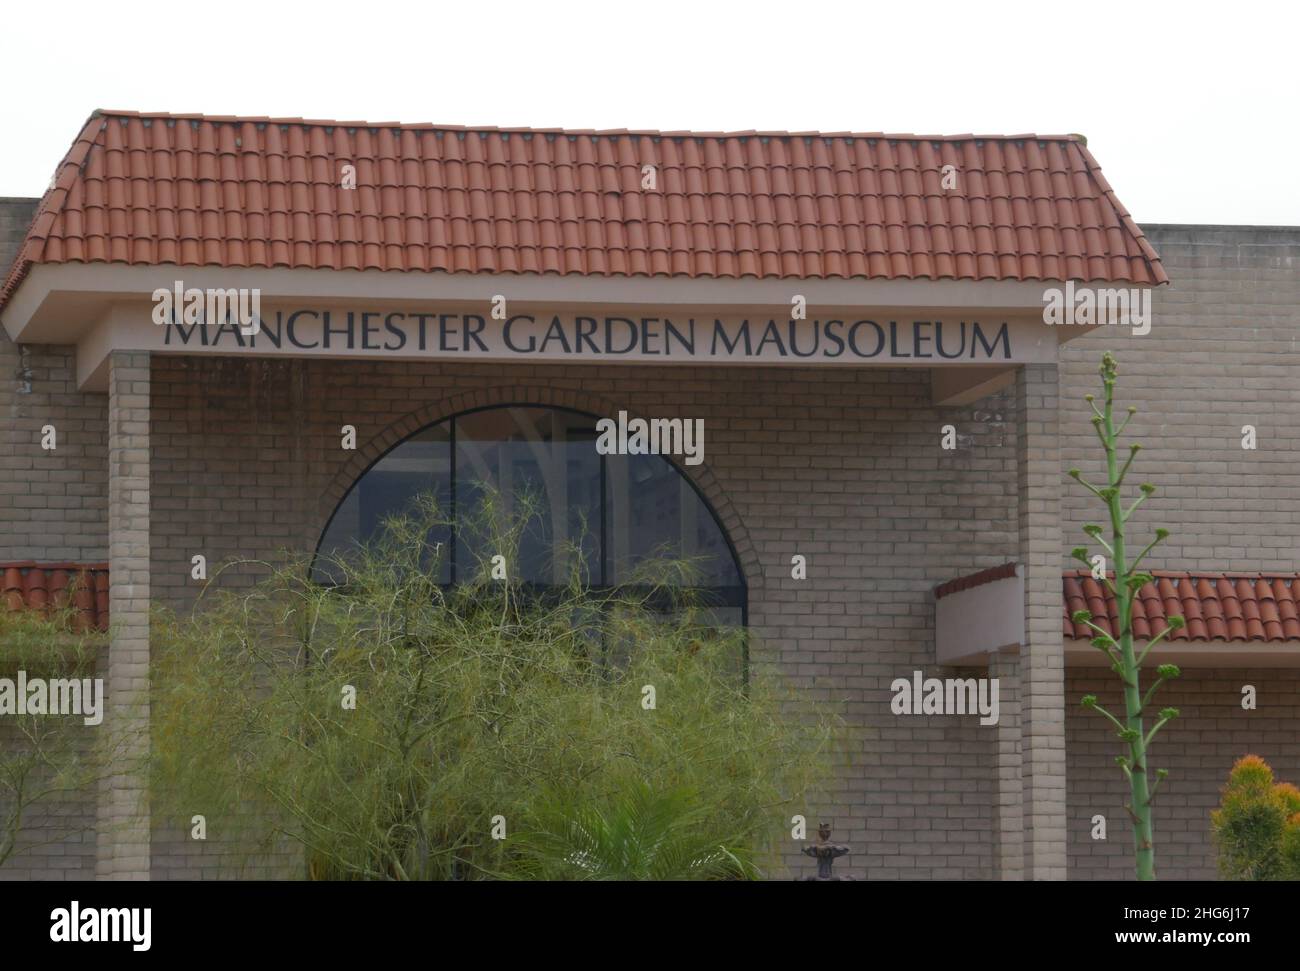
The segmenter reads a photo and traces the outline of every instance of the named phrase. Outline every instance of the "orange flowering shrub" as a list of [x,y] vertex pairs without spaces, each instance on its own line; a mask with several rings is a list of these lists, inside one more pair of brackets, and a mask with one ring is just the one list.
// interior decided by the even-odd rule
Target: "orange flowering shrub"
[[1289,783],[1277,783],[1270,765],[1257,755],[1247,755],[1236,762],[1223,789],[1220,808],[1210,813],[1214,837],[1219,853],[1219,868],[1225,878],[1236,880],[1283,880],[1300,879],[1300,789]]

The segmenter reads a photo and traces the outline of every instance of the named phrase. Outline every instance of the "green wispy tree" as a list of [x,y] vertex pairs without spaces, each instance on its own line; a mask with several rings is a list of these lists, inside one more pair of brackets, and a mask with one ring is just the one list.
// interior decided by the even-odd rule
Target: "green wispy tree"
[[[1137,508],[1157,490],[1153,484],[1141,483],[1137,497],[1125,504],[1122,487],[1142,445],[1129,444],[1126,457],[1121,460],[1119,438],[1138,409],[1128,406],[1127,415],[1117,426],[1114,415],[1114,391],[1118,369],[1115,357],[1106,351],[1099,369],[1105,393],[1101,409],[1092,394],[1084,396],[1095,414],[1091,420],[1106,455],[1106,484],[1099,487],[1085,481],[1077,468],[1067,473],[1106,504],[1110,522],[1109,540],[1103,537],[1107,531],[1099,524],[1086,524],[1082,530],[1103,549],[1113,565],[1113,574],[1101,578],[1116,598],[1118,618],[1113,632],[1095,623],[1089,610],[1076,611],[1071,618],[1095,632],[1090,644],[1105,654],[1123,686],[1124,710],[1122,719],[1099,705],[1096,695],[1083,696],[1082,706],[1098,711],[1113,724],[1128,753],[1115,759],[1129,783],[1131,799],[1126,807],[1133,823],[1136,875],[1139,880],[1155,880],[1155,854],[1152,817],[1153,799],[1168,770],[1157,770],[1154,785],[1150,779],[1148,752],[1155,735],[1180,713],[1173,707],[1161,709],[1148,731],[1145,720],[1159,686],[1181,675],[1178,666],[1164,663],[1156,668],[1156,680],[1143,692],[1140,669],[1153,648],[1168,635],[1186,625],[1183,616],[1168,616],[1166,627],[1139,651],[1135,648],[1132,621],[1133,602],[1140,588],[1154,579],[1150,573],[1139,571],[1139,565],[1155,547],[1170,534],[1162,527],[1136,557],[1129,560],[1127,526]],[[1074,547],[1072,556],[1093,570],[1087,547]]]
[[[83,811],[84,801],[94,798],[94,786],[107,771],[111,744],[95,745],[110,734],[111,723],[87,728],[81,715],[14,713],[0,702],[0,870],[16,856],[89,833],[94,820]],[[66,607],[45,612],[34,610],[9,611],[0,606],[0,677],[13,681],[21,670],[30,678],[75,679],[94,677],[96,652],[105,638],[96,632],[75,632],[73,624],[74,609]]]
[[703,606],[683,597],[667,611],[681,564],[656,563],[626,589],[597,591],[587,585],[579,543],[566,558],[574,567],[567,586],[539,595],[516,576],[522,536],[540,528],[536,509],[516,496],[509,515],[497,499],[458,523],[478,563],[457,563],[465,581],[449,588],[438,585],[440,548],[429,540],[451,525],[432,503],[388,521],[380,538],[325,563],[332,585],[315,582],[308,562],[290,561],[250,589],[223,589],[216,578],[204,603],[188,618],[159,611],[154,628],[152,800],[155,818],[182,825],[199,812],[240,857],[296,844],[305,850],[304,876],[318,879],[704,879],[752,877],[777,856],[791,812],[802,812],[827,778],[842,723],[836,711],[797,694],[778,671],[744,661],[745,632],[712,625]]

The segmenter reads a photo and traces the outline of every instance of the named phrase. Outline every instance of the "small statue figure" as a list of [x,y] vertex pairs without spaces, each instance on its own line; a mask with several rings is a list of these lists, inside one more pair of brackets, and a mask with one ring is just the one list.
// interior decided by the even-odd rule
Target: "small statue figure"
[[817,860],[818,868],[817,875],[802,878],[803,880],[819,882],[826,881],[853,880],[853,877],[832,876],[832,867],[834,859],[852,852],[849,846],[830,843],[831,828],[829,823],[821,822],[818,828],[818,839],[816,843],[802,848],[803,853]]

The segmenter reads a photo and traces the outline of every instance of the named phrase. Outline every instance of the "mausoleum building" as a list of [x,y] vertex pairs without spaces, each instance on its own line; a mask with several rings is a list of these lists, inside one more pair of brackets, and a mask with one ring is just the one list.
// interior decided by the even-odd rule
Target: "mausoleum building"
[[[1155,812],[1162,878],[1214,877],[1208,813],[1235,758],[1258,753],[1284,778],[1300,783],[1300,228],[1137,225],[1079,135],[950,136],[529,130],[103,112],[87,120],[41,200],[0,199],[0,554],[4,598],[15,609],[51,602],[80,574],[84,623],[104,629],[108,718],[139,718],[150,665],[150,604],[190,608],[200,589],[190,565],[339,547],[371,535],[386,513],[430,485],[456,508],[484,477],[506,492],[530,484],[546,493],[550,541],[559,548],[582,518],[600,584],[618,585],[650,551],[667,546],[704,562],[699,583],[721,622],[748,626],[754,658],[774,662],[796,686],[840,701],[860,740],[837,768],[834,798],[807,810],[854,850],[836,869],[875,879],[1077,879],[1131,876],[1131,850],[1114,734],[1080,697],[1118,698],[1117,684],[1072,611],[1113,619],[1114,601],[1068,554],[1102,509],[1065,471],[1100,478],[1100,453],[1086,404],[1104,350],[1120,359],[1120,403],[1136,405],[1141,477],[1159,485],[1134,527],[1172,531],[1148,563],[1157,577],[1139,596],[1137,635],[1153,637],[1176,612],[1189,623],[1153,653],[1186,669],[1161,697],[1183,713],[1162,735],[1157,762],[1171,770]],[[196,845],[180,820],[129,821],[146,801],[142,780],[128,774],[84,798],[85,833],[16,855],[4,878],[202,878],[230,875],[233,857],[217,838]],[[898,713],[892,684],[916,679],[998,679],[998,712]],[[604,420],[626,440],[638,418],[666,445],[616,462],[595,446]],[[555,550],[543,542],[525,552],[530,582],[562,582]],[[250,566],[221,573],[220,584],[247,587],[258,575]],[[287,863],[271,858],[242,876],[277,876]],[[1092,838],[1097,813],[1110,820],[1107,840]]]

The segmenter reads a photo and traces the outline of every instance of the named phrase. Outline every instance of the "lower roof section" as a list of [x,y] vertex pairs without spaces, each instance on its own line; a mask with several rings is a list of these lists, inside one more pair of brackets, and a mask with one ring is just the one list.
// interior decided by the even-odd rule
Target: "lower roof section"
[[[1151,664],[1174,662],[1195,666],[1300,666],[1300,574],[1153,571],[1154,581],[1141,587],[1135,599],[1132,618],[1135,637],[1139,645],[1165,632],[1170,616],[1183,616],[1187,626],[1167,634],[1148,659]],[[940,664],[983,664],[990,653],[1018,649],[1024,642],[1024,602],[1023,567],[1009,562],[940,584],[936,589],[936,656]],[[1118,629],[1118,603],[1107,582],[1094,579],[1088,570],[1074,570],[1062,575],[1062,630],[1067,664],[1108,665],[1105,654],[1091,645],[1092,629],[1071,619],[1075,611],[1089,610],[1094,624],[1112,634]]]
[[5,609],[59,609],[70,606],[76,610],[71,621],[77,630],[107,630],[109,623],[109,575],[107,563],[73,563],[69,562],[41,563],[24,561],[0,563],[0,601]]
[[[1300,667],[1300,574],[1193,573],[1157,570],[1154,583],[1143,586],[1135,603],[1133,624],[1137,641],[1141,644],[1163,631],[1168,617],[1180,613],[1187,621],[1186,627],[1168,635],[1151,653],[1150,664],[1173,661],[1191,666]],[[936,658],[939,664],[984,664],[991,653],[1018,650],[1024,641],[1024,599],[1023,566],[1009,562],[944,583],[936,588]],[[109,571],[106,563],[41,563],[26,561],[0,564],[0,600],[7,609],[43,609],[70,604],[77,609],[76,624],[85,629],[108,629]],[[1116,600],[1108,587],[1085,571],[1069,571],[1062,576],[1063,637],[1067,664],[1083,666],[1108,664],[1103,653],[1090,645],[1092,631],[1070,619],[1073,612],[1087,608],[1098,626],[1114,632],[1118,621]]]

